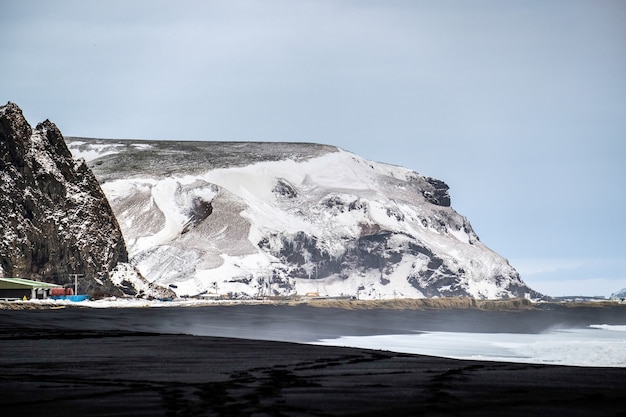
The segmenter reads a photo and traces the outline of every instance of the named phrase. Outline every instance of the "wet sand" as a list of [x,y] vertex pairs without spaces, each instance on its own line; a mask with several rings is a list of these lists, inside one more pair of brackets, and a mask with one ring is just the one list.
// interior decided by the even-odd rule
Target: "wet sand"
[[[327,416],[344,415],[377,416],[484,416],[488,415],[509,416],[549,415],[570,416],[626,416],[626,368],[589,368],[456,360],[388,352],[222,337],[180,335],[149,331],[151,318],[161,321],[167,316],[219,314],[215,311],[189,311],[133,312],[108,310],[80,312],[67,310],[43,313],[5,312],[0,313],[0,406],[4,415],[88,416]],[[292,309],[290,321],[309,323],[311,311]],[[341,334],[352,316],[335,318]],[[355,323],[357,332],[376,331],[372,326]],[[333,333],[330,321],[322,333]],[[226,310],[231,317],[242,311]],[[383,318],[380,325],[390,324]]]

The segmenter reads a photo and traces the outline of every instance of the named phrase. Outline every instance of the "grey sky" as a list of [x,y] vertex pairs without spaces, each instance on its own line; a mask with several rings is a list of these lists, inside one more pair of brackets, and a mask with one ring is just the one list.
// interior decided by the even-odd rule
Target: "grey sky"
[[120,138],[230,140],[310,141],[336,145],[370,159],[400,165],[443,180],[450,184],[453,207],[469,218],[483,242],[510,260],[532,287],[553,295],[575,292],[606,295],[626,286],[626,221],[623,214],[626,201],[626,1],[338,1],[62,1],[0,0],[0,102],[16,101],[33,124],[49,117],[67,135]]

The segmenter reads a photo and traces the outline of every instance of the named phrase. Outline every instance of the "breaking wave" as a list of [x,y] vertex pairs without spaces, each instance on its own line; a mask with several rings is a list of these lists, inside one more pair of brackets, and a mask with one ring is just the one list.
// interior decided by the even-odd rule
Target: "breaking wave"
[[626,325],[610,325],[600,324],[581,329],[561,329],[539,334],[499,333],[431,332],[422,332],[418,334],[363,336],[352,336],[320,340],[315,344],[386,350],[404,353],[429,355],[459,359],[496,361],[577,366],[604,367],[626,367]]

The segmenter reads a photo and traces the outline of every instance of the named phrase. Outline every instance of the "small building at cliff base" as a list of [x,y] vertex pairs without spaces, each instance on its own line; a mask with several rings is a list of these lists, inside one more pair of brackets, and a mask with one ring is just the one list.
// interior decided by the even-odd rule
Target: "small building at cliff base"
[[25,296],[28,299],[45,299],[49,297],[53,288],[62,288],[62,286],[54,284],[20,278],[0,278],[0,299],[24,299]]

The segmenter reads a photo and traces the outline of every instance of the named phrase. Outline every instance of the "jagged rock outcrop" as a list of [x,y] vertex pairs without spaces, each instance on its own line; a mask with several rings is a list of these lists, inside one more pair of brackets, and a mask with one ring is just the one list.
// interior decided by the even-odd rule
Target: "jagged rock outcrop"
[[109,274],[117,265],[128,261],[128,255],[122,233],[112,210],[94,175],[83,160],[74,160],[59,129],[49,120],[39,123],[33,131],[16,104],[10,102],[0,108],[0,211],[2,218],[0,225],[0,276],[29,278],[63,285],[71,283],[70,274],[82,274],[78,291],[92,295],[123,295],[123,291],[111,281]]
[[422,193],[426,199],[428,201],[433,204],[448,207],[451,205],[451,201],[450,197],[448,193],[449,187],[446,183],[440,180],[429,177],[425,177],[425,182],[431,187],[426,187],[422,191]]

